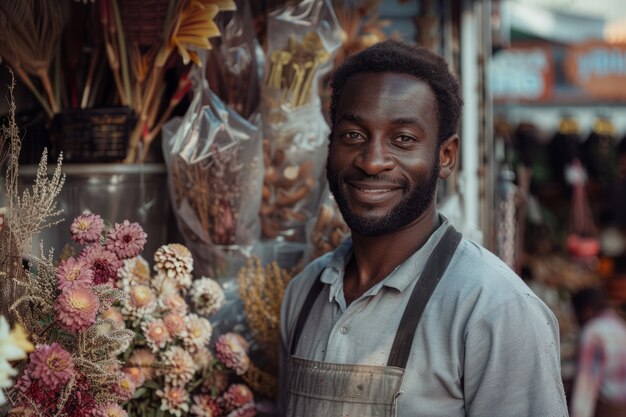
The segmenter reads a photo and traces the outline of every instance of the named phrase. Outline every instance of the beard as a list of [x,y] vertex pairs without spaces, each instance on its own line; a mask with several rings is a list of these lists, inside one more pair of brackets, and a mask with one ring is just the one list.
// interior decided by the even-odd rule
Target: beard
[[[426,210],[433,200],[437,188],[439,172],[439,152],[436,152],[436,159],[429,175],[419,182],[411,189],[409,183],[404,179],[400,181],[390,181],[382,175],[370,176],[364,174],[349,176],[353,180],[361,180],[394,182],[401,186],[402,192],[402,198],[389,212],[382,216],[368,215],[359,215],[350,209],[345,190],[340,185],[340,181],[336,173],[327,161],[326,172],[330,190],[334,197],[346,223],[352,231],[363,236],[370,237],[382,236],[399,230],[419,218]],[[374,208],[369,206],[368,211]],[[345,179],[341,183],[346,184]]]

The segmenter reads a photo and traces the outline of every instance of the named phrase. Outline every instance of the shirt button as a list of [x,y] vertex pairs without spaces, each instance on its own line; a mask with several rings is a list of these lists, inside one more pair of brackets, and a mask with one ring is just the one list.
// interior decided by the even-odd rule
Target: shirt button
[[340,329],[340,333],[345,334],[349,333],[350,329],[351,328],[347,325],[342,325]]

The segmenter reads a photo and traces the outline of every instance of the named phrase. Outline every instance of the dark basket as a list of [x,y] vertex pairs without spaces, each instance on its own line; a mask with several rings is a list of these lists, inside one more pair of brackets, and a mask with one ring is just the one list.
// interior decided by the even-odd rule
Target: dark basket
[[52,141],[55,146],[56,155],[63,151],[63,158],[65,162],[111,162],[122,161],[125,157],[130,135],[136,120],[134,113],[130,108],[118,107],[120,108],[102,108],[65,111],[56,115],[52,121],[51,132]]

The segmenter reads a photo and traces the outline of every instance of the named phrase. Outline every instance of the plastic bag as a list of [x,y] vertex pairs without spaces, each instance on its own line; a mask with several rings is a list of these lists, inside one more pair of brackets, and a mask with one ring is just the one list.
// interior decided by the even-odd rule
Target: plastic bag
[[196,82],[194,98],[184,117],[173,119],[165,125],[163,133],[163,148],[167,167],[170,196],[180,232],[198,264],[196,270],[199,274],[220,278],[236,272],[244,264],[252,246],[258,238],[260,231],[258,213],[260,205],[263,165],[261,154],[261,131],[223,103],[208,87],[207,82],[199,78]]
[[221,12],[216,19],[216,23],[219,28],[221,36],[211,40],[213,47],[208,53],[208,60],[205,73],[210,87],[226,105],[248,120],[258,109],[260,98],[260,84],[263,77],[263,69],[264,65],[262,49],[256,38],[249,2],[245,0],[237,0],[237,10],[233,12]]
[[262,238],[284,240],[306,243],[306,222],[315,216],[324,193],[324,187],[326,182],[324,168],[327,152],[326,140],[330,130],[322,113],[317,85],[319,80],[331,67],[333,54],[341,43],[341,30],[329,1],[308,0],[283,8],[270,15],[268,23],[268,68],[262,90],[262,110],[265,140],[263,145],[265,172],[261,212]]

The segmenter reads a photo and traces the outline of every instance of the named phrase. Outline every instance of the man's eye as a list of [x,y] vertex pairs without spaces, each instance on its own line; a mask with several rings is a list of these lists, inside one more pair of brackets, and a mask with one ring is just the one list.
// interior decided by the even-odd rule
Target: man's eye
[[401,143],[404,144],[409,144],[415,142],[416,140],[415,138],[411,136],[401,135],[396,138],[396,141]]
[[360,133],[354,131],[350,131],[343,134],[342,137],[348,140],[358,140],[362,137]]

